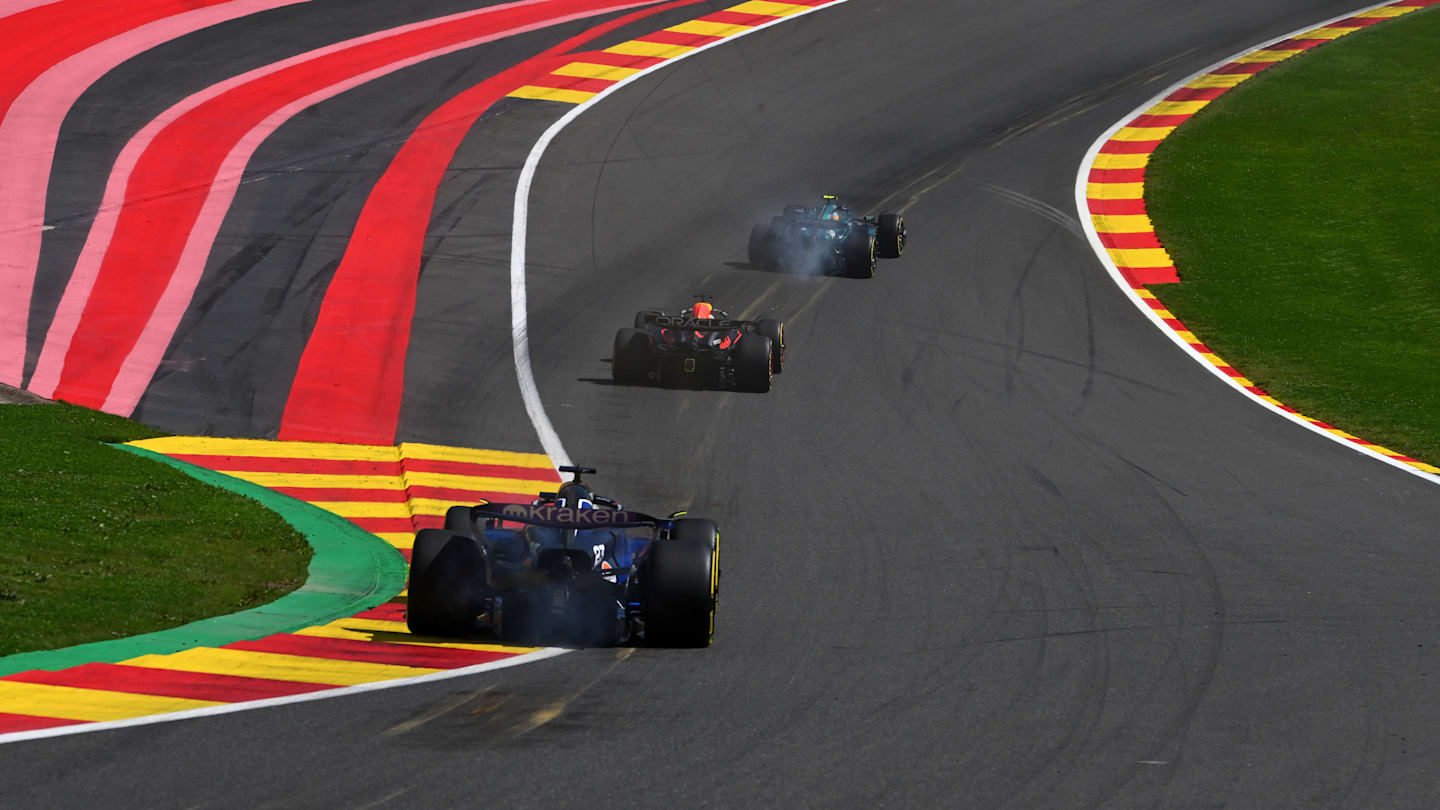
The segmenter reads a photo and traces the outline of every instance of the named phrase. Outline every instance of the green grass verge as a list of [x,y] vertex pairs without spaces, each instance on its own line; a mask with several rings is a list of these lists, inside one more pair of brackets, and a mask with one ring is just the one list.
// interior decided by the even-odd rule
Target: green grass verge
[[311,551],[303,535],[258,502],[207,485],[173,468],[105,444],[151,437],[158,433],[134,422],[71,405],[0,406],[0,564],[0,656],[136,635],[268,603],[304,584]]
[[1440,148],[1440,10],[1432,8],[1365,30],[1293,58],[1248,81],[1207,107],[1160,145],[1147,172],[1146,199],[1158,233],[1181,270],[1182,284],[1151,287],[1161,301],[1223,358],[1284,403],[1366,439],[1430,462],[1440,462]]

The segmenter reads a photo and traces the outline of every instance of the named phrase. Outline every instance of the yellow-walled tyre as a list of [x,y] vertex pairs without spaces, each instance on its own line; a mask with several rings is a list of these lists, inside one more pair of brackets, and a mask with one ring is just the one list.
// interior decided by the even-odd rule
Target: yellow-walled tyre
[[719,585],[718,532],[713,521],[701,519],[683,519],[678,521],[669,539],[655,541],[648,549],[644,579],[646,640],[653,645],[679,647],[706,647],[712,640]]
[[774,319],[762,319],[757,322],[757,332],[771,340],[771,363],[772,373],[782,373],[785,355],[784,326],[781,321]]
[[844,247],[845,268],[849,276],[856,278],[874,278],[876,267],[876,237],[866,229],[857,227],[853,229]]

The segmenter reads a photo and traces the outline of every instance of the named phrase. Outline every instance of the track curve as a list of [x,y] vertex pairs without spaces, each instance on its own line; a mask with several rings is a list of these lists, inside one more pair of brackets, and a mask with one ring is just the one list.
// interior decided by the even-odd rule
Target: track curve
[[[955,4],[933,0],[855,1],[695,57],[620,91],[557,137],[536,179],[531,212],[530,331],[538,388],[572,458],[601,468],[606,485],[641,507],[686,506],[721,518],[728,544],[718,643],[708,651],[592,650],[474,679],[337,701],[27,744],[6,750],[6,794],[31,807],[84,801],[306,805],[589,804],[1088,806],[1421,806],[1435,800],[1432,764],[1440,750],[1432,693],[1440,556],[1429,529],[1440,515],[1432,487],[1310,436],[1225,389],[1151,329],[1102,275],[1070,207],[1075,168],[1095,135],[1165,83],[1253,42],[1347,10],[1339,3]],[[484,265],[424,274],[400,438],[490,445],[532,433],[512,384],[503,279]],[[605,347],[638,307],[681,303],[701,289],[748,317],[772,311],[788,319],[789,363],[769,396],[661,391],[609,386]],[[747,227],[788,202],[824,191],[907,212],[912,246],[871,281],[779,277],[740,266]],[[509,236],[482,231],[490,211],[456,216],[447,234],[481,256]]]

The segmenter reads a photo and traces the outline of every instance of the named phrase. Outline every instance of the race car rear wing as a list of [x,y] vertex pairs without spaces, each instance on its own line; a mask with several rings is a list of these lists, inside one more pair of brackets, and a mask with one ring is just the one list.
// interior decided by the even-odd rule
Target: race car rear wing
[[503,521],[561,529],[589,529],[650,527],[661,528],[669,525],[671,521],[628,510],[620,510],[600,507],[585,509],[557,506],[553,504],[525,504],[485,503],[472,507],[472,516],[476,521],[489,520]]
[[753,331],[757,328],[755,322],[751,321],[720,319],[706,319],[678,316],[650,314],[645,316],[644,321],[646,325],[664,328],[674,328],[688,331],[705,332],[728,331]]
[[848,220],[841,221],[818,219],[791,219],[783,220],[783,224],[790,227],[807,228],[822,230],[842,230],[849,227],[855,223],[875,224],[879,219],[869,216],[852,217]]
[[849,226],[850,222],[846,221],[815,219],[810,219],[794,219],[786,220],[784,224],[795,227],[822,229],[842,229]]

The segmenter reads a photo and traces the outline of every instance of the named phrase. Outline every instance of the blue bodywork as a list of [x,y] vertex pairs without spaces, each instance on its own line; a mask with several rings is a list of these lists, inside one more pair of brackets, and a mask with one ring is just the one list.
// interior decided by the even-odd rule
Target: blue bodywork
[[[533,570],[539,559],[539,552],[545,549],[579,549],[590,552],[596,571],[614,570],[613,581],[622,585],[628,582],[629,573],[636,558],[653,539],[651,533],[633,534],[625,528],[569,530],[531,525],[519,529],[507,528],[487,528],[484,532],[485,538],[496,551],[495,563],[517,572]],[[572,536],[566,539],[567,532]]]
[[580,476],[594,469],[566,465],[557,470],[574,473],[576,478],[529,504],[493,503],[453,506],[446,511],[444,528],[426,528],[417,533],[411,559],[405,622],[413,634],[435,636],[464,636],[486,627],[505,642],[526,645],[560,643],[586,646],[622,644],[635,637],[657,645],[708,646],[712,634],[719,587],[718,528],[713,521],[674,514],[664,519],[625,509],[581,482]]
[[566,509],[563,500],[530,504],[481,504],[470,509],[480,531],[487,571],[480,614],[501,637],[513,639],[515,616],[523,615],[529,639],[548,642],[556,640],[586,644],[622,644],[644,628],[646,602],[638,573],[645,570],[647,552],[676,526],[675,517],[661,519],[631,511],[589,504]]

